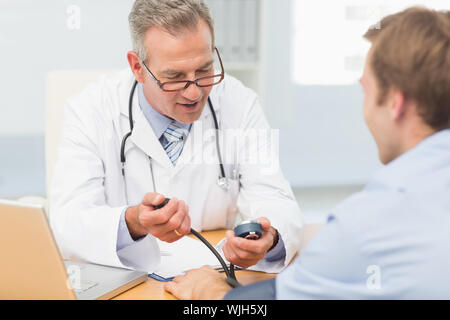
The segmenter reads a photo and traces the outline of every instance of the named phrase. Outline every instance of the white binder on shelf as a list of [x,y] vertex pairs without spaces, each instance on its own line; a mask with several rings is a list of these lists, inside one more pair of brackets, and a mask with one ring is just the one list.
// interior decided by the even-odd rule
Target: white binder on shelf
[[228,35],[228,41],[229,51],[228,62],[235,63],[242,62],[242,46],[241,35],[243,31],[243,26],[241,26],[242,21],[241,17],[242,9],[242,0],[225,0],[226,17],[226,21],[228,25],[227,31]]
[[225,18],[226,13],[225,10],[224,0],[208,0],[204,2],[208,5],[214,22],[215,40],[215,44],[218,49],[223,61],[227,61],[229,53],[228,54],[229,49],[227,43],[226,19]]
[[242,60],[247,63],[254,64],[258,62],[259,27],[259,0],[241,0],[243,9],[243,14],[241,15],[243,28],[242,33]]

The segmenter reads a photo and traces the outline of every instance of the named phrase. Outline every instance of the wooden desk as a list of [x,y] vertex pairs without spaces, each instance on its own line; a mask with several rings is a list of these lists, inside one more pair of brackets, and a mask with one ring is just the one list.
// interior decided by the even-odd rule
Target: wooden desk
[[[163,287],[164,286],[164,282],[157,281],[151,278],[147,278],[145,282],[113,298],[115,300],[161,300],[175,300],[176,298],[172,295],[166,292]],[[249,284],[255,282],[272,278],[276,276],[276,274],[270,274],[261,272],[251,271],[239,270],[235,272],[238,280],[241,284]],[[306,244],[320,229],[322,225],[306,225],[304,229],[302,243],[302,249]],[[215,246],[225,235],[225,230],[218,230],[216,231],[201,232],[203,236]]]

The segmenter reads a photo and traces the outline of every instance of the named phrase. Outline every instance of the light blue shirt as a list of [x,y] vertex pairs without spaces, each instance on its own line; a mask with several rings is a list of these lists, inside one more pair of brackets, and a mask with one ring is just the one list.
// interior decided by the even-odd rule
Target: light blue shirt
[[356,194],[333,209],[323,230],[313,238],[297,260],[276,278],[276,299],[450,299],[450,128],[430,136],[380,170],[362,192]]
[[[174,119],[169,118],[155,110],[148,102],[144,95],[142,84],[138,83],[137,88],[139,105],[146,118],[153,130],[156,136],[160,141],[163,147],[167,142],[163,134]],[[135,243],[130,234],[125,221],[125,214],[126,208],[122,213],[120,218],[116,248],[116,252]],[[276,246],[266,254],[265,259],[270,262],[277,261],[285,258],[286,253],[284,243],[279,233],[279,240]],[[192,124],[183,124],[176,121],[174,122],[181,128],[189,132]]]
[[177,126],[183,129],[187,132],[189,132],[192,124],[183,124],[160,113],[153,108],[145,98],[143,88],[140,82],[137,87],[138,91],[138,97],[139,105],[146,118],[148,122],[152,128],[156,136],[160,141],[163,147],[167,144],[167,141],[163,135],[163,134],[167,129],[170,123],[174,120]]

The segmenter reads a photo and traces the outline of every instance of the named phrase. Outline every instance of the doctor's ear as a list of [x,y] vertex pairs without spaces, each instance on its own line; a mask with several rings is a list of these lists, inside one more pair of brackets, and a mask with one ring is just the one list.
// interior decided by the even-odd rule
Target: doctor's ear
[[139,57],[135,51],[129,51],[127,54],[127,59],[129,63],[131,70],[135,76],[136,80],[141,83],[144,83],[145,77],[145,71],[141,65],[139,61]]

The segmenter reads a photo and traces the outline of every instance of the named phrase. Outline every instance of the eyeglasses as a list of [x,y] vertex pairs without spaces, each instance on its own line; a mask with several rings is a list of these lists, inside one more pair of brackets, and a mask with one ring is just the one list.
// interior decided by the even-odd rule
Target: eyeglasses
[[219,84],[224,78],[224,71],[223,64],[218,50],[215,46],[215,51],[216,51],[221,68],[221,73],[209,76],[199,78],[192,81],[188,80],[178,81],[160,82],[149,69],[142,60],[142,63],[149,75],[157,84],[163,91],[170,92],[174,92],[184,90],[188,88],[191,84],[195,84],[199,87],[208,87]]

